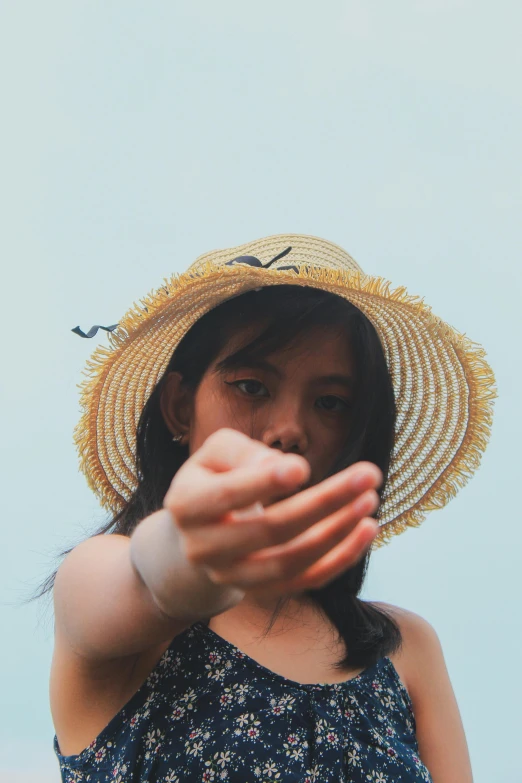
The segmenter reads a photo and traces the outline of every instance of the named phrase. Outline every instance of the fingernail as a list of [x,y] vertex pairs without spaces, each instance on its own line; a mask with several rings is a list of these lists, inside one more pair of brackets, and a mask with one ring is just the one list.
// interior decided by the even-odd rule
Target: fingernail
[[354,476],[352,480],[352,485],[355,490],[358,491],[368,486],[369,479],[373,478],[372,474],[366,471],[361,471]]

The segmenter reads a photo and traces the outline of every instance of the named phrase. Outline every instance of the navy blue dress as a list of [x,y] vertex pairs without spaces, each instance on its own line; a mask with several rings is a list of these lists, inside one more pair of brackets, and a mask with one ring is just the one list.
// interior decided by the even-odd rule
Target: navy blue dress
[[270,671],[213,631],[200,621],[176,636],[142,686],[88,747],[76,755],[62,756],[55,735],[54,746],[64,783],[198,783],[207,781],[233,783],[432,783],[432,777],[419,758],[411,700],[390,658],[384,657],[352,679],[337,684],[301,684]]

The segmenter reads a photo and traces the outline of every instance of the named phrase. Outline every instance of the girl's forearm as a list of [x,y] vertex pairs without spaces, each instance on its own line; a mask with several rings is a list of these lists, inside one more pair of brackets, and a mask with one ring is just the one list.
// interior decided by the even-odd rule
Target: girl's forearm
[[222,613],[236,604],[242,599],[244,592],[239,589],[218,585],[210,580],[205,570],[189,562],[184,554],[181,537],[169,510],[163,509],[146,518],[137,526],[131,536],[130,555],[133,566],[149,590],[155,603],[163,613],[173,618],[193,622]]

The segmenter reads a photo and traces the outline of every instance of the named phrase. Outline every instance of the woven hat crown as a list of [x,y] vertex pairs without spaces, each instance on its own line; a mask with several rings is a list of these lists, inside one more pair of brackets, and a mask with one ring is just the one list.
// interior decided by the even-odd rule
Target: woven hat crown
[[[299,269],[308,266],[331,271],[335,270],[362,274],[362,269],[357,263],[344,249],[333,243],[314,237],[293,234],[289,235],[277,235],[253,241],[232,249],[210,251],[200,256],[188,269],[188,273],[201,273],[209,263],[216,268],[234,265],[240,263],[251,265],[255,268],[269,268],[285,271],[292,267]],[[261,265],[257,267],[240,259],[258,259]]]

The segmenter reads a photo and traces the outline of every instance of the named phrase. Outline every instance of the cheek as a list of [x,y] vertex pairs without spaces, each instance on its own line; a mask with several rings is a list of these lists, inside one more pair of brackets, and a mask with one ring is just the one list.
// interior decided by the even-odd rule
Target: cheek
[[347,438],[347,427],[339,423],[335,426],[326,428],[322,427],[316,434],[314,440],[315,447],[310,455],[310,459],[314,475],[322,477],[328,473],[337,460]]
[[197,450],[210,435],[225,425],[223,423],[223,414],[221,405],[214,404],[207,396],[206,401],[200,400],[196,400],[191,428],[191,452]]
[[195,396],[193,418],[191,424],[191,431],[189,452],[192,453],[198,449],[211,434],[224,427],[235,429],[243,431],[242,422],[238,420],[237,411],[231,410],[230,402],[226,399],[226,395],[220,394],[220,389],[210,384],[202,384]]

